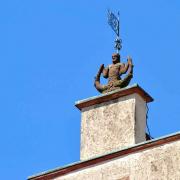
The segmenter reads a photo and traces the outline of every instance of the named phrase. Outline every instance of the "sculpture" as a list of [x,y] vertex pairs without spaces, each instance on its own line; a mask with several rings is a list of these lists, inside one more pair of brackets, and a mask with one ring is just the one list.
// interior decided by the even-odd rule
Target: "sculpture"
[[[108,11],[108,23],[116,34],[117,36],[115,40],[115,48],[117,51],[117,53],[112,54],[112,64],[105,68],[103,63],[102,65],[101,65],[95,79],[94,85],[97,90],[101,93],[105,93],[118,89],[125,87],[128,85],[133,76],[133,67],[132,60],[129,56],[127,59],[127,63],[121,63],[120,60],[120,56],[119,52],[122,47],[121,42],[122,44],[122,40],[120,38],[120,31],[119,25],[120,27],[119,18],[119,11],[118,13],[118,17],[113,13],[109,10]],[[105,85],[100,84],[100,81],[101,73],[103,74],[104,78],[108,78],[108,83],[109,84]],[[128,71],[127,76],[126,74],[125,78],[121,79],[121,75],[126,73]]]
[[[127,63],[121,63],[120,60],[120,55],[119,53],[115,53],[113,54],[112,55],[112,64],[105,68],[103,63],[102,65],[101,65],[95,79],[94,85],[97,90],[101,93],[105,93],[118,89],[125,87],[128,85],[133,76],[133,67],[132,60],[129,56],[127,59]],[[104,78],[108,78],[108,83],[109,84],[105,85],[100,84],[100,80],[101,74],[102,73]],[[122,79],[121,80],[121,75],[126,73],[128,71],[127,75]]]

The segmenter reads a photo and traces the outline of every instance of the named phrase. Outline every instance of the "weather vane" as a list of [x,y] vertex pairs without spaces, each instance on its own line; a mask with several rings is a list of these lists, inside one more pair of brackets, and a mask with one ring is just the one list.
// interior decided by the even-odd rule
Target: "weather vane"
[[122,44],[122,40],[120,38],[119,28],[120,24],[119,17],[119,13],[118,11],[118,16],[115,16],[114,13],[112,13],[109,9],[108,12],[108,23],[116,34],[117,36],[115,40],[115,48],[117,51],[118,54],[119,52],[122,47],[121,42]]

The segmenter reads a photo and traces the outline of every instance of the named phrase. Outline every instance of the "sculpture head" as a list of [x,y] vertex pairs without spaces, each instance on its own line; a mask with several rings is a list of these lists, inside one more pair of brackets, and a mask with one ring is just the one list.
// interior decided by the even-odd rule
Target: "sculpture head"
[[115,64],[120,62],[120,54],[116,53],[115,53],[113,54],[112,55],[112,63]]

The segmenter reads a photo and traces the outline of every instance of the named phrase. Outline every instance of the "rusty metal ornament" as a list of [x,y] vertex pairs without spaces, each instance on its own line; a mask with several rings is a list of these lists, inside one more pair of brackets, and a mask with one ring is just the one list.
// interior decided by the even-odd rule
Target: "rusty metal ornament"
[[[97,90],[101,93],[105,93],[118,89],[128,86],[129,83],[133,76],[133,66],[131,57],[128,57],[126,63],[121,63],[120,60],[120,55],[117,53],[116,53],[112,55],[112,64],[108,66],[105,69],[104,64],[101,65],[97,74],[95,78],[94,85]],[[100,83],[100,79],[102,73],[103,75],[103,77],[108,79],[108,83],[107,85],[103,85]],[[121,75],[127,73],[125,77],[122,79],[121,80]]]
[[122,40],[120,38],[120,22],[119,18],[120,20],[119,15],[120,17],[119,11],[117,16],[112,12],[109,10],[108,9],[108,13],[107,15],[108,19],[108,23],[111,27],[112,29],[115,33],[117,37],[116,38],[114,42],[115,42],[115,46],[114,47],[116,50],[118,54],[121,49],[122,47],[121,43],[122,45]]
[[[105,93],[118,89],[128,86],[129,83],[133,76],[133,66],[131,57],[128,57],[127,59],[127,63],[121,63],[120,60],[120,56],[119,51],[120,51],[122,47],[121,45],[122,41],[120,38],[120,30],[119,25],[120,27],[119,18],[119,11],[117,16],[109,10],[108,11],[108,23],[111,27],[117,36],[115,40],[115,48],[117,53],[112,54],[112,64],[108,66],[105,69],[104,64],[101,65],[97,74],[95,78],[94,85],[97,90],[101,93]],[[102,73],[105,79],[106,78],[108,79],[108,83],[107,85],[103,85],[100,83],[100,79]],[[121,78],[122,74],[124,74],[127,73],[125,77],[123,79]]]

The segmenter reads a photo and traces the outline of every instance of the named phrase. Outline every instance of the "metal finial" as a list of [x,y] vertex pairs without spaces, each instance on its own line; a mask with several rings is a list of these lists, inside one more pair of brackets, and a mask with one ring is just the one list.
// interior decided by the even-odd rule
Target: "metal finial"
[[119,28],[120,30],[119,25],[120,27],[119,18],[119,13],[118,11],[118,16],[115,16],[114,13],[112,13],[109,9],[108,12],[108,23],[116,34],[117,36],[115,40],[115,46],[114,46],[117,51],[118,54],[119,52],[122,47],[121,42],[122,44],[122,40],[120,38]]

